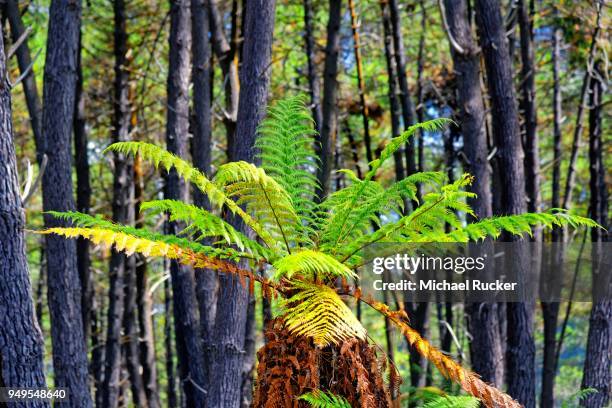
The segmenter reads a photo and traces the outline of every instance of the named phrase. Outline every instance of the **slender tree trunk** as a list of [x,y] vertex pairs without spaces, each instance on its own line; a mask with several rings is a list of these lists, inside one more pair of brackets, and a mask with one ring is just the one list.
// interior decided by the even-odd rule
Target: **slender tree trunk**
[[588,99],[588,92],[592,78],[592,70],[594,66],[594,61],[597,41],[601,27],[601,21],[603,5],[603,0],[596,0],[595,3],[597,14],[596,26],[593,32],[589,52],[587,59],[586,68],[582,85],[578,108],[576,116],[576,122],[574,130],[572,146],[563,198],[562,207],[568,209],[571,204],[575,182],[576,169],[575,167],[579,150],[581,146],[581,141],[583,129],[583,119],[585,107]]
[[316,194],[320,202],[327,196],[330,191],[330,187],[331,173],[333,165],[333,142],[336,134],[337,120],[336,102],[338,85],[337,80],[341,17],[341,0],[329,0],[329,17],[327,27],[327,40],[325,52],[322,116],[322,123],[320,133],[320,138],[321,148],[319,157],[320,159],[320,165],[317,176],[319,184]]
[[[406,61],[403,42],[403,38],[401,30],[401,23],[400,12],[397,0],[388,0],[389,5],[392,30],[394,52],[394,56],[399,87],[399,93],[402,111],[402,118],[404,130],[415,123],[414,107],[411,100],[406,73]],[[415,157],[415,139],[410,137],[406,143],[405,156],[406,154],[406,176],[416,173],[417,169]]]
[[164,311],[165,315],[164,326],[165,365],[167,385],[167,406],[170,408],[174,408],[178,406],[178,400],[176,390],[176,384],[174,358],[174,351],[172,333],[172,295],[170,285],[168,281],[164,281]]
[[[315,128],[319,133],[322,125],[322,112],[321,105],[320,84],[315,63],[315,46],[312,20],[313,18],[313,9],[311,0],[303,0],[304,14],[305,43],[308,71],[308,79],[311,102],[312,115],[315,123]],[[320,149],[320,145],[317,144],[316,149]],[[317,138],[321,137],[317,134]]]
[[[257,127],[264,115],[262,107],[266,106],[269,83],[272,41],[275,15],[275,2],[270,0],[253,0],[246,3],[246,19],[244,28],[243,61],[240,80],[241,85],[240,92],[236,135],[237,139],[230,152],[230,160],[235,161],[243,160],[250,162],[255,162],[254,147]],[[240,406],[244,363],[245,335],[248,323],[247,310],[249,299],[248,291],[237,279],[222,274],[219,278],[219,291],[211,357],[211,372],[216,374],[210,378],[208,406],[216,408],[235,407]],[[231,222],[235,227],[244,230],[244,225],[234,218]]]
[[[510,59],[504,25],[498,0],[477,0],[475,4],[477,21],[480,32],[480,44],[483,51],[491,103],[494,136],[500,168],[502,214],[520,214],[526,211],[523,156],[517,107],[512,78],[512,63]],[[528,302],[507,303],[508,331],[507,367],[508,393],[528,408],[535,407],[535,347],[533,335],[533,306]],[[522,280],[526,280],[526,275],[528,271],[526,247],[524,242],[516,240],[517,256],[512,260],[514,269]]]
[[[192,14],[192,42],[193,118],[192,160],[195,167],[210,176],[211,168],[211,77],[211,50],[209,38],[209,16],[207,4],[208,0],[191,0]],[[209,349],[216,311],[217,274],[209,270],[196,270],[196,286],[200,317],[203,345],[204,367],[204,381],[203,388],[208,390],[208,383],[210,376],[208,370],[210,363]],[[207,199],[199,190],[194,189],[194,204],[203,208],[210,208]]]
[[227,130],[228,146],[228,153],[234,136],[236,124],[240,86],[238,72],[238,61],[234,58],[235,54],[225,34],[224,29],[223,17],[218,9],[217,2],[220,0],[207,0],[209,5],[211,35],[214,53],[217,57],[224,78],[226,107],[224,114],[224,122]]
[[[102,403],[104,407],[113,408],[119,406],[121,381],[122,361],[122,329],[124,320],[126,275],[134,272],[128,268],[133,265],[133,260],[128,258],[123,252],[112,250],[109,268],[109,301],[107,315],[107,333],[105,347],[105,371],[103,385]],[[126,15],[125,4],[123,0],[113,1],[114,23],[114,69],[112,142],[129,141],[130,121],[129,81],[127,52],[128,46],[128,37],[126,29]],[[132,224],[134,220],[133,203],[132,160],[121,153],[113,153],[113,160],[114,170],[112,211],[113,221],[122,224]]]
[[[180,381],[187,405],[191,407],[204,407],[206,403],[206,396],[202,388],[205,383],[204,359],[202,351],[202,347],[199,312],[197,302],[194,269],[171,261],[170,268],[172,285],[175,329]],[[190,2],[186,0],[171,1],[171,14],[169,47],[167,131],[166,138],[168,151],[185,158],[188,152],[189,112],[189,83],[191,68],[190,58],[191,50],[191,21]],[[165,198],[188,202],[189,192],[184,180],[180,179],[177,173],[174,169],[166,177]],[[169,234],[177,234],[183,227],[171,221],[168,226]]]
[[[581,388],[594,388],[598,392],[586,396],[581,402],[581,406],[592,408],[600,408],[608,406],[611,399],[612,391],[611,387],[612,381],[612,305],[610,289],[610,271],[604,271],[605,265],[609,265],[611,256],[601,244],[608,241],[610,231],[593,228],[591,232],[591,237],[593,244],[593,273],[594,299],[589,321],[589,328],[582,383]],[[590,131],[589,138],[590,188],[591,192],[590,205],[592,218],[605,228],[609,228],[608,209],[609,205],[606,181],[606,172],[602,134],[603,130],[602,125],[604,87],[601,78],[606,78],[599,61],[594,68],[596,74],[591,80],[589,122]],[[607,276],[607,281],[603,281],[603,276]]]
[[[42,334],[34,314],[31,285],[28,271],[24,237],[25,217],[20,195],[15,152],[13,142],[10,88],[5,80],[0,87],[0,159],[3,164],[0,168],[0,230],[0,328],[0,387],[24,387],[39,388],[46,387],[43,363],[44,349]],[[29,401],[10,405],[22,407],[48,407],[50,403],[42,401]],[[4,78],[6,74],[6,62],[3,42],[0,37],[0,72]]]
[[362,117],[364,134],[363,135],[366,152],[366,159],[368,163],[372,162],[374,159],[372,152],[371,139],[369,127],[369,114],[365,96],[365,82],[363,77],[362,56],[361,58],[359,31],[358,32],[359,24],[355,8],[354,0],[348,0],[348,4],[350,12],[354,46],[355,61],[357,74],[357,83],[359,92],[361,113]]
[[[552,200],[551,204],[553,208],[560,208],[560,185],[561,163],[562,135],[562,98],[560,78],[561,62],[561,51],[563,39],[563,31],[558,25],[554,27],[552,39],[552,47],[553,89],[553,147],[554,153],[552,187]],[[558,11],[555,7],[555,16],[558,16]],[[558,230],[554,229],[553,235]],[[554,239],[552,241],[559,241]]]
[[[160,402],[156,363],[155,334],[153,325],[152,304],[147,275],[147,261],[145,256],[135,254],[136,294],[139,340],[138,352],[142,371],[142,379],[149,408],[161,408]],[[133,170],[134,198],[135,228],[143,228],[144,220],[140,212],[141,205],[144,201],[144,181],[142,171],[142,160],[139,155],[134,158]],[[137,123],[137,110],[131,109],[131,123]],[[134,93],[134,87],[130,87],[130,92]],[[132,95],[129,100],[134,100]]]
[[[29,47],[26,40],[16,51],[16,55],[19,69],[22,74],[29,70],[22,81],[24,93],[29,114],[35,142],[37,146],[42,146],[42,108],[36,83],[32,60]],[[8,19],[10,27],[12,40],[15,42],[24,34],[25,30],[18,5],[18,0],[7,0],[4,4],[4,10]],[[37,160],[40,165],[42,159],[41,150],[37,150]]]
[[[419,43],[417,62],[417,104],[416,108],[417,120],[422,123],[425,119],[424,95],[423,84],[423,78],[422,78],[424,67],[427,20],[427,9],[424,0],[420,0],[419,2],[421,10],[421,33]],[[417,168],[419,172],[424,171],[424,140],[422,131],[417,133],[416,140],[418,144],[417,157]],[[417,197],[421,197],[422,194],[420,185],[417,188]]]
[[[59,211],[74,210],[71,171],[71,137],[74,114],[81,8],[80,1],[57,0],[51,3],[49,11],[49,20],[43,96],[43,135],[44,145],[41,151],[48,156],[48,164],[42,179],[43,209]],[[48,235],[46,240],[48,279],[48,295],[51,323],[55,387],[67,388],[71,396],[67,406],[86,408],[93,404],[89,393],[87,359],[82,323],[80,281],[77,268],[75,242],[58,236]],[[45,227],[51,227],[67,225],[46,214]]]

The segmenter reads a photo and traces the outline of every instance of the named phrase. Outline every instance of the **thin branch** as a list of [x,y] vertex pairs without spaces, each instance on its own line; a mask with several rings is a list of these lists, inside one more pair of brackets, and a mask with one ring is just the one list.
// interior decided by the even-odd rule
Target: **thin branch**
[[438,4],[442,20],[444,30],[448,38],[450,43],[455,51],[462,55],[467,55],[466,51],[456,40],[452,34],[446,18],[446,13],[444,5],[442,0],[438,0]]
[[10,48],[8,52],[6,57],[7,61],[11,59],[13,55],[17,52],[18,48],[23,44],[32,32],[33,31],[31,27],[27,27],[20,36],[17,40]]

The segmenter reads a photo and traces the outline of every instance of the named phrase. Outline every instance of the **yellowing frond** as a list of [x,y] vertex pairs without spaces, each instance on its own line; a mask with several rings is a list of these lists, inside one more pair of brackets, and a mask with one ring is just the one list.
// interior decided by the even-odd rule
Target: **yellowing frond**
[[280,259],[273,264],[276,271],[274,277],[278,280],[282,278],[290,278],[297,274],[311,280],[316,277],[327,278],[338,277],[349,278],[357,277],[352,270],[332,257],[324,253],[313,250],[302,250],[289,255]]
[[338,344],[343,341],[352,338],[366,339],[366,331],[348,307],[339,296],[334,289],[327,286],[295,281],[292,288],[298,292],[283,302],[284,310],[283,319],[289,331],[295,334],[312,338],[315,344],[322,347],[331,344]]

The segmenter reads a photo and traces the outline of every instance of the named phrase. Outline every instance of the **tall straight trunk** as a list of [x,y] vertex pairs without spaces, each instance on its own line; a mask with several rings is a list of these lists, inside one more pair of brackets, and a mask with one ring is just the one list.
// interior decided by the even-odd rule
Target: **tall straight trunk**
[[[192,160],[195,167],[210,176],[211,168],[211,65],[211,50],[209,36],[209,16],[207,4],[209,0],[191,0],[192,24],[192,68],[191,72],[193,84],[193,121]],[[197,270],[195,275],[197,296],[199,305],[200,323],[202,333],[205,381],[202,385],[204,389],[208,389],[208,383],[210,376],[208,369],[210,364],[209,357],[209,347],[215,318],[217,277],[215,272],[208,270]],[[194,188],[194,204],[202,208],[209,208],[209,204],[205,196],[198,190]]]
[[178,400],[176,390],[176,383],[175,372],[174,355],[172,321],[172,295],[169,282],[166,280],[164,283],[164,311],[165,315],[164,324],[164,337],[165,365],[167,389],[166,388],[167,402],[166,400],[168,408],[174,408],[178,406]]
[[[194,269],[171,260],[170,269],[173,296],[174,322],[176,334],[176,344],[179,366],[179,379],[188,407],[203,407],[206,403],[206,396],[202,388],[205,383],[205,376],[199,313],[196,292]],[[186,0],[172,0],[171,5],[171,12],[169,46],[169,63],[167,88],[168,100],[166,140],[168,150],[180,157],[186,157],[188,150],[189,116],[189,83],[191,68],[190,58],[191,50],[191,19],[190,2]],[[166,176],[165,198],[187,202],[189,197],[189,192],[184,180],[180,179],[177,173],[174,169]],[[168,226],[169,233],[176,235],[183,226],[171,221]]]
[[[136,277],[137,306],[138,324],[140,336],[139,349],[140,363],[142,367],[142,376],[149,408],[155,408],[161,407],[158,388],[154,332],[152,314],[152,304],[147,275],[147,262],[145,256],[137,256],[135,269]],[[134,158],[134,177],[135,214],[138,214],[134,225],[138,228],[143,228],[143,219],[140,215],[140,206],[144,199],[144,182],[142,172],[142,163],[140,157]],[[136,111],[132,111],[132,120],[135,120]]]
[[[421,12],[421,33],[419,41],[417,64],[417,74],[416,78],[417,82],[417,98],[416,113],[418,122],[423,122],[425,119],[424,94],[423,85],[423,75],[425,55],[426,30],[427,28],[427,9],[424,0],[419,1]],[[424,171],[424,140],[423,133],[419,132],[416,136],[416,140],[418,144],[417,157],[417,168],[419,172]],[[420,197],[422,193],[420,185],[417,188],[417,197]]]
[[[404,130],[415,123],[414,107],[411,100],[406,73],[406,61],[401,28],[401,23],[400,12],[397,0],[388,0],[389,5],[392,30],[394,52],[394,56],[399,86],[399,93],[402,111],[402,118]],[[406,159],[406,176],[416,173],[417,169],[415,157],[415,139],[410,137],[406,143],[405,153]]]
[[[473,38],[469,18],[467,1],[445,0],[445,11],[450,33],[464,52],[451,47],[454,69],[457,79],[457,94],[459,110],[459,120],[464,142],[463,150],[467,159],[466,171],[475,176],[474,182],[470,188],[477,196],[468,201],[478,218],[487,218],[492,216],[491,178],[491,169],[487,160],[488,152],[485,111],[480,83],[480,61],[478,47]],[[485,381],[500,387],[503,379],[503,359],[497,309],[497,304],[474,302],[466,304],[466,312],[468,316],[468,327],[472,337],[470,344],[472,367]]]
[[[43,207],[45,211],[66,211],[75,209],[71,172],[71,140],[75,102],[81,7],[80,1],[57,0],[50,4],[43,95],[43,140],[42,153],[47,155],[48,163],[42,179]],[[48,295],[51,323],[55,387],[67,388],[71,396],[67,406],[80,407],[91,407],[92,401],[89,393],[87,359],[82,323],[80,281],[77,268],[75,242],[58,236],[48,235],[46,241],[48,280]],[[47,214],[45,218],[45,228],[68,225]]]
[[320,140],[321,148],[319,156],[320,160],[320,166],[318,170],[317,177],[319,184],[316,194],[320,202],[330,193],[330,187],[331,173],[333,165],[333,143],[337,129],[337,117],[336,104],[338,83],[337,82],[339,45],[340,41],[341,9],[341,0],[329,0],[329,17],[327,27],[327,41],[325,51],[322,112],[322,123],[320,133]]
[[[13,141],[10,89],[5,80],[0,88],[0,158],[3,164],[0,168],[0,229],[0,328],[0,387],[24,387],[39,388],[46,387],[43,362],[44,348],[42,334],[35,316],[25,248],[25,238],[24,233],[25,217],[20,194],[16,159]],[[0,73],[6,76],[6,62],[3,42],[0,38]],[[16,406],[48,407],[50,403],[42,401],[16,403]]]
[[573,137],[571,152],[566,179],[562,208],[568,209],[571,204],[573,195],[573,190],[575,186],[576,164],[578,156],[578,152],[581,146],[581,139],[584,126],[583,121],[585,106],[588,100],[588,92],[592,78],[592,70],[594,66],[594,61],[597,42],[601,28],[601,21],[603,6],[603,0],[596,0],[595,5],[597,14],[596,19],[596,25],[592,34],[591,42],[586,64],[584,78],[582,84]]
[[[512,77],[512,68],[499,0],[477,0],[475,4],[477,21],[487,74],[488,87],[491,100],[491,113],[493,124],[493,132],[500,169],[501,210],[503,214],[520,214],[526,211],[523,153],[520,135],[520,128]],[[507,365],[508,393],[528,408],[535,407],[535,346],[533,334],[533,308],[531,302],[507,303],[508,344],[507,351]],[[517,256],[512,259],[513,267],[522,281],[526,281],[528,271],[526,245],[522,240],[515,240],[514,244],[517,248]]]
[[[312,114],[315,124],[315,129],[320,132],[322,121],[322,112],[321,105],[320,84],[315,63],[315,45],[312,20],[313,18],[313,9],[311,0],[303,0],[304,16],[304,37],[308,71],[308,80]],[[320,148],[320,146],[316,146],[316,150]]]
[[369,128],[369,114],[365,96],[365,82],[363,76],[363,67],[360,47],[359,26],[358,19],[355,8],[354,0],[348,0],[348,4],[351,18],[351,23],[354,45],[355,62],[357,74],[357,82],[359,93],[361,114],[363,123],[363,135],[366,152],[366,159],[369,163],[374,160],[372,152],[371,139]]
[[[15,52],[20,72],[23,74],[29,69],[22,81],[25,99],[29,114],[33,135],[37,146],[42,146],[42,109],[36,82],[30,50],[26,40]],[[10,25],[11,37],[13,42],[17,42],[25,32],[25,28],[21,16],[17,0],[7,0],[4,4],[4,11]],[[37,151],[37,160],[40,165],[42,158],[40,147]]]
[[[389,6],[383,1],[380,2],[382,16],[384,39],[385,61],[386,61],[388,81],[388,91],[390,107],[392,133],[392,137],[397,137],[400,133],[400,123],[401,117],[400,104],[398,100],[398,73],[395,56],[395,50],[393,46],[392,29]],[[402,180],[406,174],[404,168],[402,155],[400,149],[394,153],[395,175],[396,180]]]
[[[589,328],[581,388],[592,388],[598,391],[585,397],[581,402],[581,406],[592,408],[607,407],[612,397],[612,305],[610,289],[610,272],[602,269],[609,264],[611,256],[602,245],[609,240],[609,231],[593,228],[591,234],[593,255],[593,281],[598,283],[594,290],[595,294],[589,321]],[[604,158],[604,147],[602,122],[603,110],[604,85],[601,78],[606,78],[601,66],[602,62],[598,62],[594,67],[595,73],[591,82],[589,108],[589,134],[590,206],[592,218],[605,228],[609,227],[608,209],[609,205],[606,181],[606,170]],[[602,282],[602,277],[607,275],[607,282]]]
[[[122,349],[121,344],[125,305],[125,282],[126,274],[134,272],[127,269],[133,265],[133,259],[128,262],[128,258],[124,253],[112,250],[109,268],[109,301],[107,313],[107,330],[105,348],[105,371],[103,385],[102,405],[106,407],[113,408],[119,406],[121,381]],[[128,38],[126,27],[126,15],[125,4],[123,0],[113,1],[114,23],[114,67],[112,141],[115,143],[129,140],[130,122],[130,102],[128,97],[129,75],[127,70],[128,62],[127,58]],[[114,172],[113,177],[113,190],[112,213],[113,221],[122,224],[132,224],[134,219],[132,203],[133,199],[132,164],[131,158],[119,153],[113,153]]]
[[223,75],[225,87],[225,103],[224,122],[226,127],[228,143],[228,153],[233,139],[236,127],[236,123],[240,86],[238,72],[238,61],[234,58],[235,54],[230,44],[224,31],[224,26],[223,17],[219,11],[217,4],[220,0],[207,0],[210,14],[210,26],[212,43],[214,52],[217,57]]
[[[561,204],[560,193],[561,160],[562,138],[562,98],[560,77],[561,65],[561,51],[563,39],[563,30],[557,25],[555,25],[552,40],[553,99],[552,107],[553,109],[553,149],[554,153],[553,162],[552,189],[552,199],[551,204],[552,208],[559,208]],[[558,16],[558,10],[556,7],[553,15]],[[559,241],[554,239],[552,241]],[[553,233],[557,230],[556,228]]]
[[[250,162],[255,162],[254,147],[257,127],[266,112],[261,108],[266,105],[269,85],[272,41],[275,17],[275,2],[271,0],[249,0],[246,4],[246,20],[244,26],[243,60],[240,78],[241,83],[236,134],[237,138],[230,152],[230,160],[235,161],[243,160]],[[219,278],[219,291],[211,357],[211,372],[215,374],[210,379],[208,407],[220,408],[240,406],[242,377],[244,364],[245,334],[248,325],[247,310],[249,299],[248,290],[235,278],[222,274]],[[231,219],[232,224],[240,230],[245,230],[244,224],[235,219]]]

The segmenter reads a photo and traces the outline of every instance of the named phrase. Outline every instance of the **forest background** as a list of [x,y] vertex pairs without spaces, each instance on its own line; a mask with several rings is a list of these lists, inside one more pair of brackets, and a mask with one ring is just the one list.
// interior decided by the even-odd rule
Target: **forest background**
[[[28,230],[43,228],[42,210],[77,210],[138,226],[138,203],[164,196],[164,178],[150,167],[102,152],[112,141],[139,140],[171,147],[209,173],[253,146],[243,143],[237,120],[241,95],[251,89],[264,89],[263,102],[305,93],[319,132],[322,196],[347,184],[346,174],[333,170],[350,167],[360,179],[385,145],[408,125],[445,116],[457,122],[444,131],[418,133],[380,178],[389,181],[420,171],[443,171],[454,181],[465,171],[476,175],[474,208],[480,216],[514,213],[509,203],[523,200],[523,211],[563,208],[608,226],[610,147],[608,95],[609,5],[604,1],[488,0],[402,1],[318,0],[148,1],[3,1],[2,20],[8,81],[12,102],[13,146]],[[44,338],[44,372],[50,385],[59,380],[89,406],[179,406],[186,403],[188,373],[180,365],[181,346],[177,344],[173,296],[185,296],[170,284],[169,262],[122,256],[79,240],[75,246],[26,233],[30,288],[36,319]],[[608,301],[598,309],[581,302],[525,306],[531,323],[508,321],[505,306],[495,307],[500,349],[479,349],[478,332],[467,319],[472,311],[463,304],[410,304],[405,304],[413,327],[448,354],[472,368],[488,382],[520,391],[512,396],[527,406],[553,407],[574,400],[579,389],[598,388],[600,397],[583,396],[585,406],[603,407],[610,399],[612,305]],[[257,350],[264,342],[264,322],[270,319],[273,307],[256,292],[240,310],[227,296],[212,300],[218,312],[239,313],[243,327],[227,338],[245,357],[236,366],[240,380],[224,406],[250,405]],[[456,395],[460,391],[411,351],[400,333],[386,328],[384,319],[364,311],[363,320],[373,338],[390,355],[404,380],[400,393],[415,396],[415,390],[431,385]],[[504,360],[511,334],[525,330],[530,336],[514,351],[526,367],[486,367],[487,361]],[[607,240],[607,232],[555,231],[538,233],[535,238],[551,241]],[[508,163],[520,164],[525,177],[513,181]],[[586,342],[598,329],[607,340],[594,346]],[[244,62],[245,46],[252,47],[249,60]],[[165,228],[161,217],[152,228]],[[0,341],[2,355],[11,350]],[[64,351],[51,343],[66,342]],[[248,25],[248,12],[258,15]],[[227,319],[226,331],[237,324]],[[68,367],[75,372],[57,376]]]

